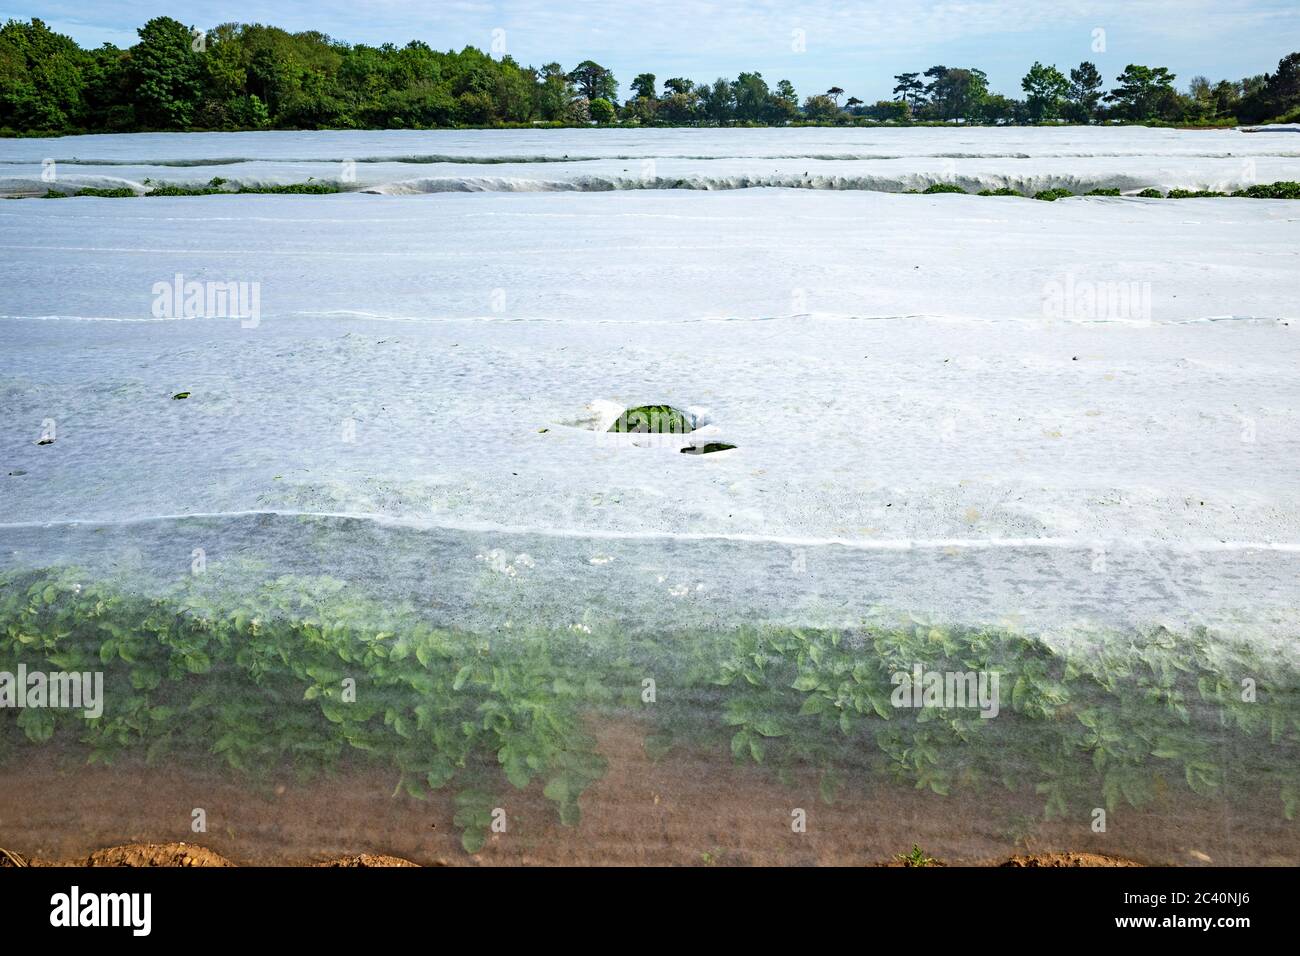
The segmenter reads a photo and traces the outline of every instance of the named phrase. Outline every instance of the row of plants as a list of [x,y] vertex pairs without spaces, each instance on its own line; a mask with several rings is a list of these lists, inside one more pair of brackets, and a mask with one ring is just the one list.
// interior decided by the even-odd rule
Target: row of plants
[[[23,746],[57,744],[101,763],[134,751],[151,761],[213,759],[254,777],[291,767],[306,775],[361,761],[393,774],[396,793],[421,798],[446,787],[455,793],[456,819],[467,852],[481,849],[506,791],[539,782],[565,824],[578,823],[580,796],[606,769],[589,726],[603,714],[637,714],[645,720],[647,750],[655,757],[677,747],[699,748],[770,768],[784,778],[817,772],[827,802],[890,779],[943,796],[960,789],[1035,790],[1049,818],[1173,798],[1263,803],[1292,820],[1300,803],[1300,669],[1283,648],[1271,655],[1198,629],[1180,635],[1161,629],[1073,641],[1065,654],[1040,639],[1002,629],[873,620],[851,629],[740,628],[718,633],[636,636],[614,628],[474,634],[433,625],[413,608],[377,602],[328,577],[279,577],[234,592],[209,573],[152,596],[65,567],[0,575],[0,671],[103,672],[103,715],[87,719],[80,711],[30,708],[0,714],[0,762],[16,759]],[[895,707],[893,677],[919,664],[928,671],[999,672],[1002,704],[992,720],[964,707]]]
[[48,189],[41,198],[52,199],[78,197],[119,198],[133,198],[139,195],[148,196],[195,196],[241,194],[295,194],[318,195],[338,193],[344,191],[340,184],[312,180],[307,182],[277,185],[248,185],[230,184],[225,178],[215,177],[208,184],[197,186],[170,184],[156,184],[146,179],[147,192],[139,193],[128,187],[83,187],[67,191]]
[[[127,187],[106,188],[86,187],[68,191],[48,189],[42,198],[56,199],[80,196],[106,198],[125,198],[138,196],[188,196],[254,194],[330,194],[344,191],[340,184],[314,181],[282,185],[247,186],[230,184],[224,179],[216,178],[206,186],[168,185],[164,184],[153,185],[142,195]],[[1155,188],[1146,188],[1135,194],[1142,198],[1167,198],[1171,199],[1227,197],[1277,199],[1300,199],[1300,182],[1279,181],[1271,184],[1259,184],[1231,193],[1202,190],[1172,189],[1166,194]],[[907,194],[968,194],[963,187],[949,183],[935,183],[922,190],[903,190]],[[1034,192],[1032,199],[1048,201],[1074,196],[1073,192],[1063,187]],[[1007,187],[980,190],[977,195],[985,197],[1013,197],[1026,198],[1023,193]],[[1095,188],[1082,195],[1117,197],[1123,195],[1118,188]],[[686,186],[683,180],[678,186]]]
[[[1269,184],[1259,184],[1233,192],[1201,190],[1172,189],[1165,193],[1155,188],[1146,188],[1134,194],[1141,198],[1165,198],[1174,199],[1197,198],[1223,198],[1300,199],[1300,182],[1280,181]],[[908,190],[904,192],[928,194],[967,193],[965,189],[955,184],[937,182],[923,190]],[[1073,192],[1063,187],[1036,191],[1031,198],[1038,200],[1049,201],[1074,196]],[[977,195],[986,197],[997,196],[1024,197],[1023,193],[1007,187],[980,190]],[[1095,188],[1081,195],[1118,197],[1124,194],[1118,188]]]

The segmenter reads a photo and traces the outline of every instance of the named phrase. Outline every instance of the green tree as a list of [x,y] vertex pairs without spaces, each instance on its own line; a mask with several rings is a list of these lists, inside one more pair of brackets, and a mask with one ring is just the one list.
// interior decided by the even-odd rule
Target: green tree
[[110,44],[105,44],[90,54],[84,72],[86,83],[84,96],[86,112],[80,128],[126,131],[136,128],[135,112],[131,97],[131,85],[128,53]]
[[930,118],[942,118],[942,107],[932,101],[934,96],[939,92],[941,82],[948,72],[948,67],[941,65],[935,65],[924,71],[923,75],[926,79],[923,88],[925,98],[930,101],[922,104]]
[[670,123],[685,124],[697,120],[700,107],[698,94],[694,86],[688,81],[678,77],[664,82],[665,94],[658,102],[656,114],[659,119]]
[[1105,97],[1114,103],[1117,113],[1123,118],[1135,121],[1143,121],[1156,118],[1172,101],[1176,102],[1176,92],[1173,85],[1175,76],[1163,67],[1152,68],[1147,66],[1130,64],[1116,80],[1117,86]]
[[656,87],[656,78],[654,74],[650,73],[643,73],[636,76],[632,82],[631,87],[635,98],[642,98],[653,100],[657,98]]
[[754,73],[741,73],[736,80],[731,83],[731,91],[735,120],[754,123],[766,120],[770,96],[769,88],[759,72]]
[[803,107],[805,118],[813,122],[826,123],[833,122],[840,117],[840,108],[830,96],[825,94],[819,94],[806,98]]
[[93,61],[70,38],[50,31],[43,21],[33,18],[28,24],[11,19],[0,30],[0,126],[39,131],[60,131],[78,126],[85,118],[86,71]]
[[[38,20],[0,25],[0,127],[17,132],[213,128],[375,128],[518,124],[536,120],[577,123],[612,121],[601,100],[614,107],[617,84],[611,71],[588,59],[568,73],[556,62],[535,70],[503,55],[499,60],[474,47],[439,52],[423,42],[348,45],[316,31],[293,33],[267,25],[226,23],[209,30],[202,45],[178,20],[160,16],[141,26],[139,41],[128,51],[108,45],[85,51]],[[989,95],[986,76],[980,70],[935,66],[924,72],[896,74],[895,102],[887,108],[849,98],[850,113],[898,121],[912,117],[953,121],[1020,122],[1063,115],[1077,121],[1093,121],[1102,113],[1101,77],[1092,63],[1073,69],[1064,95],[1055,69],[1037,63],[1026,78],[1027,102]],[[1300,54],[1290,54],[1273,73],[1214,83],[1199,77],[1180,95],[1167,69],[1130,65],[1107,100],[1115,114],[1129,119],[1260,120],[1300,116]],[[785,124],[802,116],[819,122],[843,121],[841,87],[800,103],[793,86],[785,79],[770,88],[758,72],[743,72],[734,80],[696,86],[683,76],[667,79],[657,97],[653,73],[637,74],[621,115],[634,122]]]
[[537,94],[537,111],[543,119],[550,121],[561,121],[566,116],[569,106],[575,95],[572,83],[560,65],[554,62],[545,65],[540,73]]
[[720,125],[730,122],[734,116],[734,93],[731,84],[723,78],[717,78],[713,84],[701,84],[697,89],[701,110],[705,118]]
[[985,98],[982,110],[982,119],[986,122],[996,124],[1014,123],[1027,120],[1028,115],[1023,101],[1013,99],[1000,94],[991,94]]
[[925,72],[932,79],[925,89],[933,117],[944,120],[965,120],[978,119],[981,114],[983,103],[988,94],[987,76],[982,70],[936,66]]
[[1183,119],[1190,122],[1203,122],[1215,120],[1218,114],[1217,100],[1214,94],[1214,84],[1204,75],[1196,75],[1189,81],[1186,96],[1181,98]]
[[624,119],[643,125],[649,125],[657,120],[659,109],[659,100],[643,97],[636,97],[626,103],[622,111],[622,115]]
[[1071,70],[1069,88],[1066,94],[1067,103],[1066,110],[1067,117],[1077,122],[1088,123],[1094,122],[1098,117],[1102,93],[1103,79],[1095,64],[1085,60],[1078,67]]
[[616,118],[616,110],[610,101],[601,97],[589,101],[588,107],[591,118],[598,123],[603,124],[612,123]]
[[894,100],[892,101],[877,101],[874,105],[866,107],[865,114],[872,119],[877,121],[900,122],[908,122],[911,118],[911,109],[908,103],[902,100]]
[[589,101],[602,98],[612,102],[617,98],[617,83],[612,72],[591,60],[584,60],[568,74],[569,78],[576,86],[580,94]]
[[1220,117],[1236,117],[1241,98],[1240,84],[1227,80],[1222,80],[1214,86],[1212,93],[1216,115]]
[[1259,122],[1271,119],[1279,119],[1293,121],[1300,118],[1295,114],[1300,113],[1300,52],[1289,54],[1281,59],[1275,72],[1243,81],[1244,88],[1239,110],[1240,118],[1246,122]]
[[1026,95],[1026,105],[1031,121],[1035,123],[1056,119],[1060,114],[1062,104],[1069,89],[1069,80],[1054,66],[1046,66],[1036,61],[1022,80],[1021,85]]
[[130,61],[134,84],[134,98],[137,117],[145,125],[163,129],[180,129],[190,125],[202,91],[202,55],[193,48],[195,37],[185,25],[169,17],[159,17],[150,20],[138,30],[139,42],[130,50]]
[[787,80],[781,80],[769,95],[765,113],[765,122],[775,125],[784,125],[798,118],[799,110],[797,94],[792,84]]
[[923,97],[925,85],[919,78],[920,72],[898,74],[893,78],[898,82],[892,91],[898,97],[900,101],[915,109]]

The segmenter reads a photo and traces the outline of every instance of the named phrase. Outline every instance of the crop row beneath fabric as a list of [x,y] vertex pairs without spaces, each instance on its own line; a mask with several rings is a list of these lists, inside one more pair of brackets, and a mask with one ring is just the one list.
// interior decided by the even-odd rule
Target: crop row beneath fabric
[[[130,186],[49,188],[37,198],[53,199],[79,197],[110,198],[133,198],[139,196],[194,196],[260,194],[289,194],[322,195],[350,191],[389,191],[386,187],[362,189],[328,181],[313,181],[276,185],[239,185],[216,179],[205,185],[147,183],[144,192]],[[1135,191],[1124,192],[1117,188],[1094,188],[1080,194],[1091,197],[1118,197],[1128,195],[1149,199],[1224,198],[1300,199],[1300,182],[1278,181],[1229,192],[1173,188],[1166,192],[1150,187]],[[612,183],[596,188],[685,189],[742,188],[753,186],[817,188],[804,181],[755,181],[724,187],[710,181],[654,178],[625,184]],[[1050,201],[1077,195],[1067,188],[1050,188],[1027,193],[1007,187],[979,189],[975,194],[986,197],[1016,197]],[[956,183],[933,183],[924,189],[903,189],[903,194],[968,194],[968,190]],[[480,187],[457,186],[455,180],[446,180],[446,189],[407,188],[409,184],[393,184],[395,192],[480,191]],[[845,189],[876,189],[877,185],[842,183],[828,188]],[[548,185],[557,188],[580,188],[580,184],[553,183]]]
[[[79,710],[27,707],[0,722],[0,760],[12,762],[26,745],[61,743],[98,762],[138,749],[154,762],[203,753],[251,776],[289,765],[305,773],[323,771],[350,755],[393,773],[397,792],[421,799],[431,789],[452,788],[465,849],[477,852],[510,785],[522,789],[538,779],[565,824],[579,823],[579,797],[606,769],[587,722],[604,712],[642,713],[651,755],[679,746],[710,749],[724,759],[764,764],[783,776],[803,769],[819,772],[823,800],[851,796],[873,780],[888,778],[943,796],[958,788],[1036,790],[1050,819],[1167,798],[1251,802],[1293,819],[1300,800],[1300,683],[1294,661],[1259,655],[1239,643],[1199,630],[1177,635],[1162,628],[1107,636],[1061,651],[1034,637],[1003,629],[938,627],[918,620],[837,630],[759,628],[635,638],[615,631],[471,634],[430,624],[415,608],[380,604],[333,578],[281,577],[234,596],[202,575],[164,595],[143,596],[123,581],[94,581],[76,568],[11,571],[0,577],[0,672],[103,672],[103,714],[89,719]],[[997,674],[1002,693],[996,718],[958,706],[897,707],[898,677],[919,666],[926,672]]]

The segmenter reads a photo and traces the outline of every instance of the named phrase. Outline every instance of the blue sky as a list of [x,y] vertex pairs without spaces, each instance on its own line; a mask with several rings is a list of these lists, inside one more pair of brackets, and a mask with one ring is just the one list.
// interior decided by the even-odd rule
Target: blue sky
[[890,97],[893,73],[936,65],[981,67],[996,91],[1018,95],[1020,78],[1035,58],[1065,69],[1087,59],[1096,62],[1109,83],[1130,62],[1169,66],[1181,85],[1198,73],[1216,80],[1272,71],[1283,55],[1300,49],[1300,2],[1289,0],[902,0],[787,0],[500,0],[314,0],[310,3],[245,0],[159,4],[138,0],[16,3],[0,0],[0,18],[38,17],[87,46],[109,41],[125,47],[135,41],[135,28],[151,17],[164,14],[201,28],[232,20],[273,24],[293,31],[315,29],[344,41],[376,44],[420,39],[441,50],[470,44],[490,50],[494,33],[510,55],[527,66],[557,60],[567,68],[588,57],[614,70],[624,93],[636,72],[654,72],[660,80],[681,74],[699,82],[756,69],[771,83],[788,77],[803,96],[837,85],[867,101]]

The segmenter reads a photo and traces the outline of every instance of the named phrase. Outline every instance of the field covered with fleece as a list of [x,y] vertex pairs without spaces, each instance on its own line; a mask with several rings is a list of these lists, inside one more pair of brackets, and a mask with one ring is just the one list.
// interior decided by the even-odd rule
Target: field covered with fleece
[[[9,201],[0,205],[0,669],[99,661],[119,690],[104,721],[6,719],[14,749],[53,739],[100,754],[210,751],[236,767],[367,754],[413,793],[449,785],[468,849],[486,840],[485,805],[536,779],[568,823],[604,768],[583,724],[595,712],[648,720],[655,745],[701,748],[719,760],[813,768],[824,796],[892,775],[938,796],[963,789],[1028,790],[1039,809],[1086,829],[1091,806],[1159,807],[1173,787],[1207,802],[1206,819],[1257,797],[1249,824],[1276,856],[1295,861],[1300,669],[1300,202],[1079,196],[1048,203],[1010,197],[887,195],[944,181],[974,188],[1228,189],[1300,177],[1300,137],[1291,132],[1068,129],[785,130],[152,134],[0,142],[0,190],[177,183],[342,181],[347,194]],[[898,714],[887,705],[890,671],[913,663],[1003,672],[1002,720]],[[651,403],[684,410],[691,432],[653,436],[606,431],[622,409]],[[186,283],[243,283],[245,314],[185,314]],[[351,673],[385,690],[373,709],[339,710],[336,683]],[[1260,710],[1236,700],[1243,676],[1266,688]],[[706,441],[736,446],[710,455],[680,453]],[[645,679],[657,681],[660,706],[641,697]],[[260,689],[231,705],[230,687]]]

